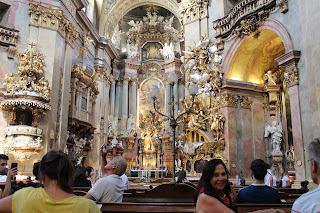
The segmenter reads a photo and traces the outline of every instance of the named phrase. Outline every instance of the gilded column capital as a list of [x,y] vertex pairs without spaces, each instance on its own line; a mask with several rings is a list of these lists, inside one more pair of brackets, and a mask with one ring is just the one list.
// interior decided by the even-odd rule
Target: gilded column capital
[[126,76],[123,76],[121,79],[121,80],[124,84],[128,84],[130,80],[130,77]]
[[241,107],[244,108],[251,108],[252,104],[252,97],[246,96],[242,96],[240,99]]
[[222,94],[220,97],[220,101],[221,107],[236,107],[238,102],[238,96],[236,95],[226,94]]
[[290,87],[296,85],[300,84],[299,83],[299,75],[298,68],[294,67],[296,68],[293,68],[285,72],[284,75],[286,81],[289,88]]
[[72,44],[78,38],[79,34],[76,30],[74,26],[72,24],[64,14],[62,9],[53,9],[51,6],[47,7],[37,4],[30,2],[29,6],[30,24],[31,25],[55,30],[59,32],[62,36],[66,38],[66,41]]
[[139,82],[137,78],[131,77],[130,78],[130,85],[135,85],[137,87],[139,84]]

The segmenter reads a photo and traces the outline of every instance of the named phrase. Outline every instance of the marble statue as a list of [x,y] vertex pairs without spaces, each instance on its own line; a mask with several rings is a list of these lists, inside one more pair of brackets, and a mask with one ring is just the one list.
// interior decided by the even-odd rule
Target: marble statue
[[114,45],[117,49],[120,49],[120,44],[122,31],[121,30],[117,30],[117,28],[114,32],[114,33],[111,40]]
[[164,21],[163,23],[164,27],[164,30],[167,31],[173,29],[172,25],[173,23],[174,16],[171,17],[171,18]]
[[112,148],[117,147],[118,143],[118,139],[117,141],[116,136],[114,136],[111,142],[111,146],[110,147]]
[[108,130],[108,134],[109,136],[112,135],[115,129],[115,121],[111,122],[109,119]]
[[143,25],[143,21],[136,21],[136,22],[133,20],[131,20],[131,21],[127,23],[131,26],[132,26],[129,30],[129,31],[133,31],[138,32],[140,31]]
[[128,58],[130,59],[136,57],[138,53],[138,44],[131,43],[127,43],[127,48]]
[[283,135],[282,130],[282,125],[280,122],[277,126],[277,122],[273,120],[272,125],[273,126],[269,126],[266,122],[265,130],[265,134],[264,136],[265,138],[270,136],[271,135],[272,153],[273,154],[279,153],[281,154],[280,148],[281,144],[282,136]]
[[174,46],[172,42],[171,42],[169,46],[168,43],[165,43],[163,49],[160,49],[160,53],[162,54],[164,58],[170,61],[171,61],[175,58],[174,51]]
[[127,127],[126,136],[134,136],[136,132],[136,128],[135,121],[133,117],[133,113],[132,115],[131,113],[127,121]]

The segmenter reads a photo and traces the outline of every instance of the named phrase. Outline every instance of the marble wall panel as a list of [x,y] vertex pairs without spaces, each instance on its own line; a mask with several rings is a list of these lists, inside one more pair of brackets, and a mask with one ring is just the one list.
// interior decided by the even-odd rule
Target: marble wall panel
[[186,50],[189,51],[189,47],[194,47],[194,44],[198,42],[200,39],[200,25],[199,21],[195,21],[190,23],[186,25],[185,25],[184,29],[185,43]]
[[251,163],[253,160],[253,156],[252,151],[253,153],[252,141],[253,137],[251,136],[253,135],[252,120],[251,108],[243,108],[241,109],[242,127],[242,140],[243,142],[242,153],[244,153],[244,157],[243,162],[244,166],[243,171],[246,178],[247,178],[251,177],[250,168]]
[[226,119],[225,126],[225,130],[224,134],[225,140],[225,155],[228,160],[227,166],[230,172],[231,177],[235,177],[235,176],[237,172],[237,168],[233,168],[233,165],[237,165],[237,137],[236,116],[236,109],[233,107],[224,107],[220,109],[220,112],[224,115]]
[[263,136],[264,136],[265,121],[264,120],[264,111],[262,103],[256,102],[257,103],[253,103],[252,108],[252,134],[253,140],[252,138],[253,145],[252,143],[253,153],[253,159],[261,159],[266,160],[266,144]]

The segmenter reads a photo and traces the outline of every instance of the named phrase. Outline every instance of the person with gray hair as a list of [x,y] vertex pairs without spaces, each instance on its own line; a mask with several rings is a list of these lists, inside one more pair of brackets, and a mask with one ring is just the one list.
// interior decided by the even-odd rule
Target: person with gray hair
[[106,150],[102,150],[102,162],[103,170],[103,175],[93,186],[84,197],[93,200],[97,202],[122,202],[124,189],[124,183],[120,177],[125,173],[127,167],[127,163],[125,159],[121,156],[114,157],[112,160],[107,163],[105,158]]
[[[302,213],[300,212],[307,213],[320,212],[320,186],[318,186],[317,189],[316,189],[304,194],[297,199],[294,203],[291,212],[298,213]],[[316,138],[310,143],[308,147],[309,157],[310,167],[311,177],[314,183],[318,185],[319,185],[320,182],[320,138]]]

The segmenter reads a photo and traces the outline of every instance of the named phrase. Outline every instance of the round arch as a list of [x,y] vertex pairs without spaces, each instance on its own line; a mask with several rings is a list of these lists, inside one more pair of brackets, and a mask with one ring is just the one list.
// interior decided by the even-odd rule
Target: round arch
[[111,38],[113,32],[117,24],[126,13],[135,8],[141,6],[145,5],[150,4],[157,6],[160,6],[170,11],[171,12],[179,19],[179,11],[178,13],[179,6],[177,2],[173,0],[151,0],[147,1],[137,0],[120,0],[112,7],[109,13],[104,16],[103,17],[101,21],[100,20],[99,29],[100,33],[105,35],[106,37]]
[[150,77],[145,79],[140,83],[139,88],[139,90],[141,90],[141,86],[147,81],[151,79],[158,80],[161,84],[163,87],[164,89],[165,87],[165,86],[161,79],[160,79],[156,77]]
[[[290,36],[287,31],[283,26],[282,24],[275,20],[271,19],[266,19],[263,26],[260,27],[259,30],[260,31],[268,30],[273,32],[273,34],[277,36],[282,42],[284,49],[284,53],[289,52],[293,50],[293,45]],[[223,78],[226,79],[230,78],[230,74],[229,72],[233,62],[233,60],[237,53],[239,49],[250,36],[245,36],[236,38],[235,40],[230,47],[225,56],[222,65],[222,70],[224,74]],[[254,82],[252,83],[256,83],[258,82]]]

